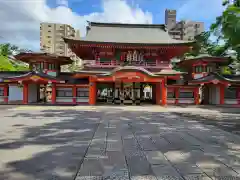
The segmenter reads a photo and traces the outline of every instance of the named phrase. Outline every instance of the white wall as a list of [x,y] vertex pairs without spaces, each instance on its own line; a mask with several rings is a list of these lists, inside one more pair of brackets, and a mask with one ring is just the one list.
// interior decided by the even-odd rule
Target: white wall
[[59,103],[63,102],[64,103],[69,102],[73,102],[73,98],[71,97],[56,97],[56,102]]
[[16,101],[23,100],[23,88],[21,87],[16,86],[18,85],[9,85],[9,96],[8,100],[11,101]]
[[233,105],[237,105],[238,103],[238,99],[225,99],[224,102],[226,104]]
[[216,86],[210,86],[209,89],[209,104],[213,104],[216,105],[220,104],[220,87]]
[[[4,97],[2,96],[0,96],[0,102],[4,102]],[[4,87],[0,87],[0,89],[4,91]]]
[[29,103],[33,102],[37,102],[38,87],[37,84],[29,84],[28,87],[28,101]]
[[78,102],[87,102],[88,103],[89,102],[89,98],[87,97],[79,97],[75,100]]

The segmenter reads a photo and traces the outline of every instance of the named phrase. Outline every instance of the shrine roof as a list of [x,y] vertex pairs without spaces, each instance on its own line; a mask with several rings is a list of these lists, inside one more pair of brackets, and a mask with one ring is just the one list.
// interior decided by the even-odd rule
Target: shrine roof
[[201,60],[211,62],[217,62],[223,64],[229,64],[231,60],[231,58],[230,57],[220,56],[213,56],[206,54],[201,54],[197,56],[188,56],[183,60],[175,64],[179,65],[192,62],[199,60]]
[[5,77],[3,78],[2,79],[3,82],[11,82],[16,81],[29,80],[34,76],[38,78],[41,78],[47,81],[49,80],[55,82],[60,82],[65,80],[63,80],[58,78],[44,73],[43,72],[33,71],[29,71],[31,72],[27,72],[27,73],[14,76]]
[[232,79],[225,77],[222,75],[218,73],[214,72],[211,73],[207,76],[197,79],[192,80],[187,83],[192,84],[199,84],[213,82],[216,80],[217,80],[221,82],[224,82],[228,83],[226,82],[233,83],[240,83],[240,80]]
[[22,75],[30,72],[28,71],[0,71],[0,78],[12,77]]
[[110,76],[119,71],[126,71],[131,72],[140,71],[150,76],[156,76],[154,77],[160,76],[175,75],[180,74],[184,74],[184,72],[181,72],[169,69],[169,70],[164,69],[158,72],[152,72],[142,67],[132,66],[122,66],[118,67],[109,72],[105,73],[102,73],[98,75],[101,76]]
[[87,28],[87,32],[85,37],[81,39],[74,39],[64,38],[65,42],[92,43],[106,43],[129,44],[133,44],[137,45],[137,44],[160,45],[180,45],[189,44],[189,45],[193,43],[193,41],[189,41],[177,40],[171,38],[166,29],[165,25],[161,24],[132,24],[110,23],[103,23],[89,22],[89,26]]
[[20,53],[15,56],[14,57],[18,60],[28,63],[32,61],[41,60],[51,61],[58,62],[62,65],[67,64],[71,64],[73,61],[69,58],[71,57],[64,56],[60,56],[55,54],[45,53],[34,53],[30,52],[32,53]]
[[170,75],[183,74],[187,74],[187,72],[178,71],[173,69],[164,69],[158,72],[156,72],[153,74],[160,75],[169,75],[172,74]]

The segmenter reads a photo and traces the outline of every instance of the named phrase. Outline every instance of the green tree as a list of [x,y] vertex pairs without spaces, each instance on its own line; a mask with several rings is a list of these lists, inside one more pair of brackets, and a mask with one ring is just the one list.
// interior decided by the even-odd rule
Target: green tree
[[12,45],[8,43],[5,44],[0,44],[0,71],[24,71],[28,70],[28,67],[23,63],[17,60],[13,59],[12,60],[13,55],[20,52],[25,52],[29,50],[21,49],[14,45]]
[[223,6],[227,8],[223,11],[222,15],[216,18],[216,22],[212,24],[210,29],[213,34],[218,37],[218,40],[223,40],[225,43],[224,48],[227,49],[231,49],[237,52],[237,58],[239,61],[240,55],[240,0],[227,0],[223,1]]

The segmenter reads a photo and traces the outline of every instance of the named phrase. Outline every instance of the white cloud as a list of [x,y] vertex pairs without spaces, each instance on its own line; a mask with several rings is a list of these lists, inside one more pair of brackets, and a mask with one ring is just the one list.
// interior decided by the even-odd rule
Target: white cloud
[[0,21],[1,25],[0,32],[0,42],[3,41],[12,43],[25,48],[29,48],[35,50],[39,50],[39,28],[40,22],[45,22],[64,23],[69,24],[76,28],[76,29],[80,29],[82,35],[85,33],[85,29],[86,21],[116,22],[135,23],[152,23],[152,16],[150,12],[145,12],[139,8],[134,8],[129,6],[125,0],[103,0],[102,7],[103,12],[94,12],[81,16],[73,11],[67,7],[69,1],[65,0],[58,0],[57,3],[59,6],[55,8],[51,8],[46,4],[46,0],[0,0]]
[[192,19],[193,20],[211,20],[217,16],[218,16],[223,12],[224,8],[222,5],[222,0],[207,0],[209,1],[203,0],[188,0],[185,4],[178,9],[178,18],[186,20]]

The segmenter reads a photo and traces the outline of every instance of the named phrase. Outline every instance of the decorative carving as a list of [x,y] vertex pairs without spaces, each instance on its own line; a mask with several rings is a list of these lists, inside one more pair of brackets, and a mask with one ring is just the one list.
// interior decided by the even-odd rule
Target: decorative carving
[[136,50],[133,52],[132,59],[134,61],[138,61],[138,54]]
[[132,58],[132,54],[131,51],[128,51],[127,56],[126,58],[127,62],[131,62]]

